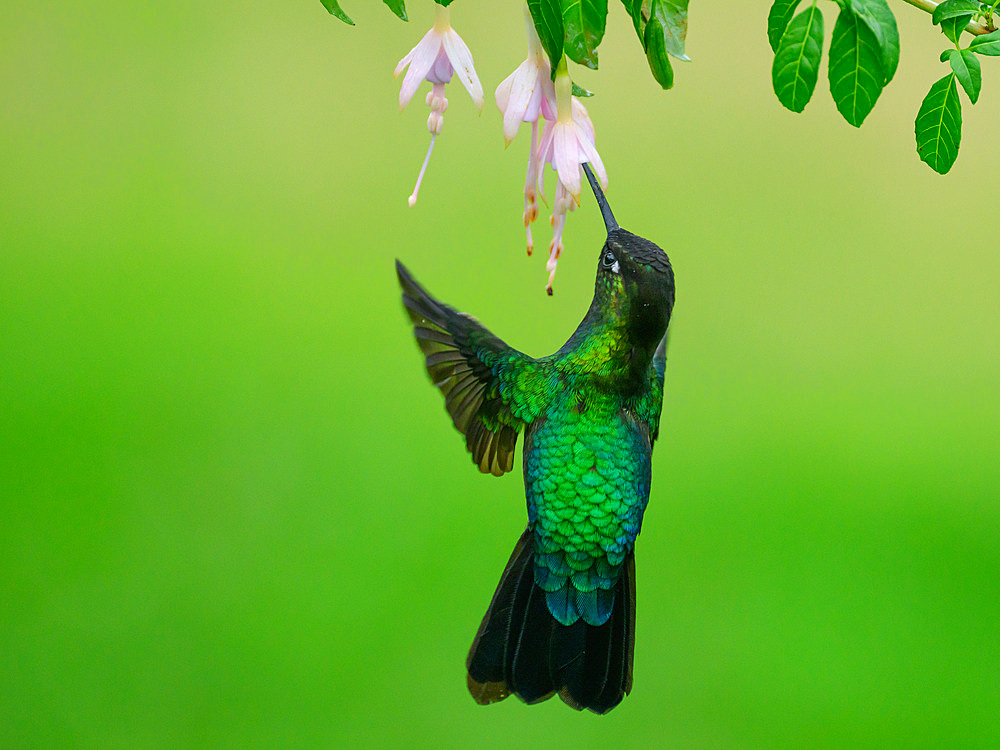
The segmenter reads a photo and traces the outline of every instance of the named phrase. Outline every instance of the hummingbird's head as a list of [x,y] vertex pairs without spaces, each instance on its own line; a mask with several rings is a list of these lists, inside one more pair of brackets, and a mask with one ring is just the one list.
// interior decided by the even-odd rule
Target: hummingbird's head
[[658,245],[619,227],[601,189],[589,167],[583,165],[604,217],[608,233],[598,264],[595,301],[625,320],[631,338],[642,347],[655,347],[663,336],[669,321],[675,298],[674,274],[668,256]]

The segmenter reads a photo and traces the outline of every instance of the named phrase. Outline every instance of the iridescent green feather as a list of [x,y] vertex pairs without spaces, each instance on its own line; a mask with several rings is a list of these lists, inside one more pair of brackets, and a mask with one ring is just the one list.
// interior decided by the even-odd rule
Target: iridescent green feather
[[537,361],[515,350],[493,335],[473,318],[435,300],[415,281],[403,265],[397,261],[397,272],[403,291],[404,306],[414,325],[414,335],[425,356],[425,365],[432,380],[445,397],[446,408],[455,426],[466,438],[466,445],[480,471],[499,476],[512,470],[517,435],[536,415],[540,407],[540,367]]

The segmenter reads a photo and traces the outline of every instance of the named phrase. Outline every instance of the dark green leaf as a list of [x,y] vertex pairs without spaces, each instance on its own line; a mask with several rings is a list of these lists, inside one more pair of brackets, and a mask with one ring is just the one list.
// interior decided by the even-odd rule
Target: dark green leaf
[[[643,42],[643,33],[645,25],[645,21],[641,15],[641,7],[644,0],[622,0],[622,3],[633,22],[636,33],[641,43]],[[646,18],[648,18],[648,9],[647,7]]]
[[981,67],[977,57],[971,52],[967,50],[950,49],[942,53],[941,57],[942,61],[948,61],[958,81],[966,92],[973,104],[977,102],[980,93],[982,80]]
[[672,67],[667,52],[665,42],[665,31],[656,18],[650,18],[645,26],[644,44],[646,51],[647,61],[654,78],[664,90],[672,88],[674,77]]
[[622,0],[623,5],[631,18],[638,37],[646,54],[648,64],[655,80],[665,89],[672,88],[674,77],[673,70],[667,55],[672,55],[684,60],[689,59],[684,52],[684,47],[687,25],[687,12],[688,0]]
[[563,52],[563,31],[561,10],[559,6],[559,0],[526,0],[535,27],[543,47],[548,55],[553,75]]
[[894,15],[885,0],[851,0],[851,6],[857,16],[865,22],[875,35],[882,52],[882,64],[885,75],[885,84],[889,83],[894,76],[898,65],[900,48],[898,29]]
[[560,0],[562,20],[564,31],[564,51],[570,59],[593,69],[598,67],[597,48],[604,36],[607,11],[607,0]]
[[968,15],[970,16],[979,12],[981,8],[980,3],[973,0],[945,0],[933,10],[932,21],[935,25],[940,24],[943,20]]
[[995,56],[1000,56],[1000,30],[996,30],[988,34],[977,36],[971,42],[968,49],[980,55]]
[[444,7],[446,7],[450,5],[453,0],[435,0],[436,3]]
[[915,130],[917,150],[921,160],[925,162],[938,173],[943,174],[948,172],[957,158],[961,135],[961,107],[955,83],[956,78],[955,74],[949,74],[933,84],[922,103],[915,122]]
[[823,18],[819,8],[814,5],[802,12],[793,19],[782,36],[772,66],[772,82],[775,93],[782,105],[794,112],[801,112],[809,101],[815,88],[822,51],[823,33]]
[[944,19],[941,23],[942,31],[947,38],[957,45],[962,34],[973,16],[970,15],[963,15]]
[[795,10],[802,0],[775,0],[769,11],[767,28],[768,38],[772,51],[777,52],[780,40],[793,16]]
[[882,65],[882,52],[873,31],[849,8],[845,8],[839,15],[832,33],[828,71],[831,93],[837,107],[847,122],[856,127],[860,126],[871,111],[883,89],[885,76]]
[[384,2],[395,15],[404,21],[409,21],[406,13],[404,0],[383,0]]
[[649,0],[645,5],[649,4],[649,18],[657,20],[663,30],[664,46],[668,54],[685,61],[691,60],[685,53],[685,43],[688,24],[688,0]]
[[355,25],[352,19],[341,9],[337,0],[321,0],[323,6],[327,9],[329,13],[333,15],[340,20],[350,25]]
[[578,97],[592,97],[595,93],[583,88],[574,82],[572,84],[572,95]]

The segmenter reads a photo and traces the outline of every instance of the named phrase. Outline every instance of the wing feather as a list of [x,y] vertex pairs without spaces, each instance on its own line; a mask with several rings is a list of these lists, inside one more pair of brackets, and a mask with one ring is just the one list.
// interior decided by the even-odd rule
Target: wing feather
[[466,436],[466,445],[480,471],[499,476],[512,470],[517,436],[526,423],[532,420],[538,407],[518,388],[519,378],[541,367],[539,362],[508,346],[474,319],[434,299],[419,285],[404,266],[397,261],[397,272],[402,290],[403,306],[414,326],[414,335],[425,357],[425,367],[432,381],[445,397],[445,406],[457,430]]

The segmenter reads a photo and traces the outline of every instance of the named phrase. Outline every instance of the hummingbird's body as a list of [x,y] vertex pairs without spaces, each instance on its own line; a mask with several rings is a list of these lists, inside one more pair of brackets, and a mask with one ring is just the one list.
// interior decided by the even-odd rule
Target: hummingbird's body
[[593,304],[575,333],[555,355],[535,360],[505,345],[473,319],[431,298],[398,263],[403,298],[433,381],[445,394],[446,406],[481,471],[500,475],[512,469],[517,432],[524,431],[524,475],[529,525],[514,550],[467,660],[469,689],[478,703],[491,703],[514,693],[530,704],[558,693],[568,705],[604,713],[618,704],[631,688],[635,591],[633,550],[649,495],[652,445],[658,431],[665,363],[665,333],[674,299],[673,273],[665,253],[654,244],[618,228],[607,209],[609,234],[602,252]]

